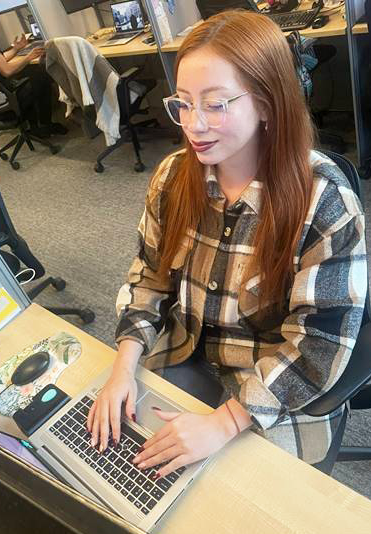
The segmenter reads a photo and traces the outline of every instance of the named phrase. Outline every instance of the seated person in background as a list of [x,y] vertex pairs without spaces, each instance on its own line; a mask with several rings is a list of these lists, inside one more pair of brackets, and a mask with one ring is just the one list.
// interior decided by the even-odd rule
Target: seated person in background
[[29,65],[34,60],[43,57],[45,51],[43,47],[38,47],[34,48],[25,56],[21,56],[13,60],[18,52],[28,44],[24,34],[20,39],[16,37],[11,49],[0,54],[0,77],[5,86],[11,90],[16,86],[16,80],[25,77],[29,78],[32,90],[26,86],[17,91],[21,107],[25,114],[30,124],[30,128],[33,134],[44,139],[52,134],[56,134],[65,135],[68,131],[66,127],[61,124],[52,122],[52,81],[45,69],[42,65]]
[[349,359],[362,319],[367,283],[364,219],[361,205],[342,172],[331,160],[313,150],[312,124],[297,79],[290,50],[283,33],[269,18],[249,12],[230,11],[214,16],[194,29],[185,39],[179,51],[176,64],[177,94],[163,100],[172,120],[184,129],[185,148],[166,158],[155,173],[150,184],[140,226],[140,249],[116,301],[120,315],[116,336],[118,353],[111,376],[92,407],[87,422],[92,444],[102,452],[107,448],[110,427],[114,444],[120,439],[120,418],[122,402],[127,416],[135,421],[136,384],[135,371],[138,361],[217,409],[209,415],[155,411],[165,425],[145,443],[133,462],[141,468],[160,465],[157,476],[165,476],[173,470],[213,454],[240,432],[255,431],[296,456],[325,470],[323,461],[346,413],[343,407],[328,416],[313,419],[300,409],[330,388],[341,375]]

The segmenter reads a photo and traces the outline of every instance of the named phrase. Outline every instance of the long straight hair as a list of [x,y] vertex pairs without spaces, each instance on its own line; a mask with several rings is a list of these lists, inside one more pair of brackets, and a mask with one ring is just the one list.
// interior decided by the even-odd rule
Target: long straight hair
[[[178,53],[175,69],[175,75],[183,58],[189,54],[206,47],[233,65],[246,87],[251,93],[257,106],[262,106],[267,118],[266,128],[261,128],[259,148],[259,162],[257,178],[263,181],[261,211],[255,239],[255,253],[253,262],[261,277],[259,296],[259,308],[271,302],[282,308],[288,288],[294,274],[293,260],[309,206],[313,179],[309,158],[310,150],[313,144],[313,130],[303,95],[296,74],[292,55],[287,42],[279,27],[267,17],[247,11],[233,10],[213,16],[194,29],[185,39]],[[181,157],[173,177],[168,183],[161,249],[160,274],[168,272],[180,244],[189,228],[195,229],[207,216],[208,202],[205,185],[204,170],[189,142],[185,138],[185,155]]]

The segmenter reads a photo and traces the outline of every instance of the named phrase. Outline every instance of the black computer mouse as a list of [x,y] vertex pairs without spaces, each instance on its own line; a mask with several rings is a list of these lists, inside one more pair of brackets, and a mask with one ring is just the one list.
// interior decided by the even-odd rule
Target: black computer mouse
[[12,384],[17,385],[24,385],[29,383],[39,377],[45,372],[49,365],[50,360],[50,356],[48,352],[39,352],[34,354],[33,354],[21,363],[14,372],[11,378]]
[[315,29],[321,28],[327,24],[329,20],[329,16],[327,15],[319,15],[319,16],[315,18],[312,24],[312,28]]

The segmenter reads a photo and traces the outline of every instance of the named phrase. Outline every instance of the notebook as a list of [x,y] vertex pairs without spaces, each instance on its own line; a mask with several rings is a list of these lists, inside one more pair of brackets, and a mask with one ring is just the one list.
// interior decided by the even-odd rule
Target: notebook
[[132,40],[143,32],[145,24],[140,2],[137,0],[126,0],[126,1],[114,4],[111,4],[111,7],[116,33],[112,36],[103,44],[100,46],[111,46],[122,45]]
[[35,448],[39,457],[62,479],[79,491],[117,514],[144,531],[150,531],[205,465],[207,460],[200,461],[187,467],[183,467],[160,479],[153,480],[153,475],[160,466],[139,471],[132,462],[141,445],[165,423],[153,414],[152,405],[167,411],[184,411],[183,408],[139,380],[136,411],[137,423],[133,423],[126,418],[122,420],[120,442],[115,449],[111,439],[107,450],[102,454],[90,446],[90,436],[86,430],[86,421],[89,410],[96,397],[110,375],[110,368],[102,374],[87,388],[68,403],[54,416],[30,437],[30,441]]

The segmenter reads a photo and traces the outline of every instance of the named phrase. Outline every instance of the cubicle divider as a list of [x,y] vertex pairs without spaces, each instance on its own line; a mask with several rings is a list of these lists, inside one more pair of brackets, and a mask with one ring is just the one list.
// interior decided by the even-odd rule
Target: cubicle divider
[[366,34],[359,34],[355,33],[355,26],[360,19],[365,13],[364,0],[346,0],[347,34],[352,90],[355,126],[358,163],[365,176],[369,177],[370,173],[371,149],[371,102],[368,101],[367,94],[370,94],[368,86],[368,75],[370,60],[369,36]]
[[30,299],[19,284],[11,271],[0,254],[0,330],[2,328],[21,313],[24,309],[28,307],[30,303]]

